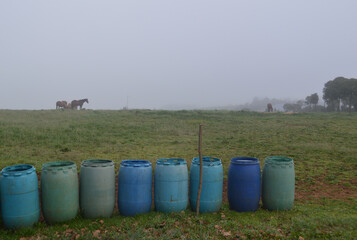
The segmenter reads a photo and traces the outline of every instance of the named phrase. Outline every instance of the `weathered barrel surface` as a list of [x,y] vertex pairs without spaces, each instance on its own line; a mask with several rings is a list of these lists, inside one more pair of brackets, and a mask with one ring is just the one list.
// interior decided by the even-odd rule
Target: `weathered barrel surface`
[[158,159],[156,163],[154,179],[154,191],[155,207],[156,211],[165,212],[176,212],[185,210],[187,208],[188,200],[188,176],[187,163],[184,159],[172,158],[166,159]]

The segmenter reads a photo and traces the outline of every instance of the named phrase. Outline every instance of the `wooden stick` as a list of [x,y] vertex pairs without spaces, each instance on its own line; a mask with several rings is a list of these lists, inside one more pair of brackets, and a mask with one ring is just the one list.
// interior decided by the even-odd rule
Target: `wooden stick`
[[200,199],[202,187],[202,182],[203,168],[202,151],[202,124],[200,124],[199,127],[199,141],[198,148],[200,164],[200,170],[199,183],[199,187],[197,197],[196,215],[198,216],[199,214]]

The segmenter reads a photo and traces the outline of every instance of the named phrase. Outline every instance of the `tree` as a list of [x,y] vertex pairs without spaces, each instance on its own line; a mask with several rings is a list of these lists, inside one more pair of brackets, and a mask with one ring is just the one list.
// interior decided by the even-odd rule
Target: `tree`
[[319,97],[317,93],[315,93],[310,96],[310,101],[313,106],[314,104],[314,111],[316,111],[317,106],[319,99]]
[[312,105],[311,100],[311,96],[307,96],[305,99],[305,103],[311,107],[311,103]]
[[312,105],[314,105],[313,111],[314,110],[315,112],[317,108],[317,104],[319,100],[319,97],[317,93],[313,93],[315,94],[311,94],[311,95],[306,97],[305,100],[305,102],[308,106],[309,104],[308,110],[311,111],[312,111]]
[[319,97],[317,93],[315,93],[310,96],[311,98],[311,102],[316,108],[317,103],[318,105]]
[[[342,83],[341,90],[342,98],[344,105],[345,109],[351,112],[354,105],[355,100],[357,97],[357,79],[347,79]],[[354,108],[355,112],[357,109],[355,108]]]
[[344,79],[343,77],[339,77],[332,80],[331,80],[326,83],[325,82],[325,86],[323,90],[323,98],[327,104],[328,105],[327,108],[331,111],[340,111],[340,90],[339,86],[341,85],[338,83]]
[[331,111],[341,111],[341,109],[347,111],[352,111],[352,106],[355,111],[357,110],[357,79],[352,79],[354,78],[348,79],[343,77],[339,77],[327,82],[323,90],[323,98],[327,104],[327,108]]

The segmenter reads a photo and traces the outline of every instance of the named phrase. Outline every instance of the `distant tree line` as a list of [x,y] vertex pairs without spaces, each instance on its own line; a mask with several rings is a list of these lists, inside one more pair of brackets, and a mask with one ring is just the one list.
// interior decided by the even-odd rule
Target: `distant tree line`
[[294,112],[300,112],[323,111],[344,111],[348,112],[357,111],[357,79],[353,78],[349,79],[342,77],[338,77],[333,80],[326,82],[323,89],[323,99],[325,103],[325,106],[318,105],[319,97],[317,93],[314,93],[306,97],[304,101],[300,100],[295,103],[286,103],[283,107],[285,111]]

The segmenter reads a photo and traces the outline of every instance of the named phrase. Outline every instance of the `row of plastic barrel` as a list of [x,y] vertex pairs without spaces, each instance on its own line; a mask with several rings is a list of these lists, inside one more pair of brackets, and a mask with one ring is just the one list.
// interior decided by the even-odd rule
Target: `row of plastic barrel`
[[[76,163],[67,161],[43,163],[41,175],[41,199],[43,216],[48,223],[63,222],[74,218],[80,209],[84,218],[112,217],[115,205],[115,175],[114,162],[110,160],[96,160],[84,160],[81,165],[79,182]],[[282,157],[270,157],[265,160],[262,181],[259,160],[255,158],[238,157],[231,159],[228,175],[228,197],[230,208],[237,211],[257,211],[262,192],[263,207],[270,210],[287,210],[292,207],[294,199],[295,183],[294,165],[292,158]],[[2,170],[0,179],[1,211],[2,220],[6,228],[30,227],[39,220],[40,214],[39,188],[37,175],[34,167],[30,165],[15,165],[7,167]],[[199,158],[193,158],[188,179],[187,162],[182,158],[157,159],[154,176],[154,201],[156,211],[165,212],[174,212],[186,210],[189,201],[192,210],[196,212],[197,195],[199,184],[200,163]],[[123,160],[120,165],[118,177],[118,190],[117,203],[120,214],[126,216],[132,216],[150,211],[152,203],[153,172],[151,162],[144,160]],[[211,157],[203,157],[203,173],[202,190],[200,200],[200,212],[217,212],[220,208],[222,203],[223,183],[223,167],[220,159]]]

